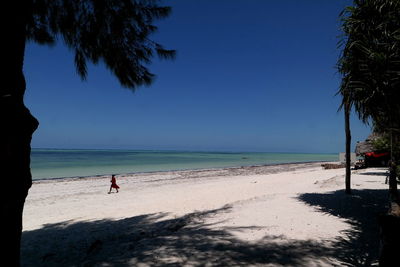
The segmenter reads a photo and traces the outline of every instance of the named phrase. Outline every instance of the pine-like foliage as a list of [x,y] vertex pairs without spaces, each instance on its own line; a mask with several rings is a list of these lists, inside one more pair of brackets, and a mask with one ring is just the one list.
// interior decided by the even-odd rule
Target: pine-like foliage
[[158,29],[153,24],[155,20],[167,17],[171,11],[170,7],[159,6],[157,0],[33,0],[31,16],[28,23],[27,30],[28,40],[42,44],[50,45],[61,39],[74,53],[76,70],[83,80],[87,75],[87,62],[97,63],[103,62],[119,80],[121,85],[132,90],[142,85],[150,85],[155,76],[149,71],[148,66],[155,55],[164,59],[173,59],[176,51],[166,49],[160,44],[148,37]]

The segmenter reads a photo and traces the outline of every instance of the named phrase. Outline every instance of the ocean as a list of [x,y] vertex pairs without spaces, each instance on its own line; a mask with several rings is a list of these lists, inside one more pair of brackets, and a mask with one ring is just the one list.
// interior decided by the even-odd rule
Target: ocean
[[192,152],[170,151],[148,151],[126,150],[74,150],[70,149],[66,150],[56,149],[32,149],[31,158],[31,165],[32,175],[34,180],[43,179],[50,179],[72,177],[81,177],[103,175],[133,173],[192,169],[209,169],[214,168],[277,164],[284,163],[304,162],[327,161],[338,161],[338,154],[318,154],[296,153],[241,153],[219,152]]

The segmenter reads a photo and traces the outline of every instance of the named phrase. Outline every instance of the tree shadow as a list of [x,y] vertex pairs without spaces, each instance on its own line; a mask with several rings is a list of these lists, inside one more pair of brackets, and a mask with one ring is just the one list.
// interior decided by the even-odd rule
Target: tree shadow
[[46,225],[41,229],[23,232],[22,257],[22,266],[136,266],[140,264],[144,266],[233,266],[276,265],[309,266],[306,261],[318,262],[321,257],[332,257],[336,253],[329,243],[298,240],[288,240],[283,237],[267,236],[256,242],[249,242],[236,238],[232,232],[253,229],[258,227],[212,227],[216,224],[207,224],[204,220],[223,212],[229,212],[231,207],[227,206],[220,209],[194,213],[174,219],[166,219],[167,214],[163,213],[142,215],[119,220],[105,220],[82,222],[68,222]]
[[315,266],[322,262],[332,266],[369,266],[377,261],[379,250],[379,230],[377,220],[378,215],[386,211],[388,201],[387,190],[354,190],[352,195],[346,195],[343,190],[322,194],[301,194],[298,199],[324,213],[342,218],[352,227],[344,232],[346,237],[323,241],[299,240],[287,239],[283,236],[266,236],[256,242],[249,242],[235,237],[234,232],[257,230],[257,226],[235,227],[218,227],[218,222],[210,224],[207,219],[214,217],[221,213],[230,212],[231,206],[226,206],[219,209],[193,213],[170,220],[167,213],[147,214],[119,220],[104,220],[77,222],[71,221],[45,225],[42,229],[24,232],[22,246],[22,266],[137,266],[141,264],[145,266],[249,266],[272,265],[310,266],[310,262]]
[[352,227],[348,230],[344,231],[345,237],[334,240],[334,246],[338,248],[336,252],[335,258],[349,266],[370,266],[378,261],[379,253],[379,233],[378,216],[387,212],[389,200],[387,190],[353,190],[351,195],[347,195],[344,190],[340,190],[325,194],[313,193],[301,194],[298,199],[310,205],[327,214],[342,218]]
[[358,173],[358,175],[362,175],[373,176],[387,176],[390,174],[387,172],[360,172],[362,173]]

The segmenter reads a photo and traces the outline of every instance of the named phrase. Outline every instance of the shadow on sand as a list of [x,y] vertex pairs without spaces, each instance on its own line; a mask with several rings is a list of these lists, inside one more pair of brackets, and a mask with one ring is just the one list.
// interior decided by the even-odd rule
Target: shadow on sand
[[249,243],[235,237],[231,232],[236,231],[248,230],[254,227],[211,229],[211,225],[204,223],[204,219],[217,213],[230,211],[228,206],[220,209],[190,214],[183,217],[170,220],[163,220],[167,214],[150,214],[119,220],[105,220],[89,222],[69,222],[48,225],[38,230],[23,232],[22,266],[103,266],[136,266],[140,263],[146,266],[244,266],[274,264],[283,265],[302,266],[305,258],[310,259],[318,259],[321,255],[330,256],[331,252],[318,243],[307,241],[288,240],[283,242],[279,237],[266,237],[256,243]]
[[357,174],[361,175],[376,176],[387,176],[390,174],[387,172],[362,172]]
[[352,196],[346,196],[342,190],[328,194],[304,194],[299,196],[299,200],[317,208],[322,212],[347,219],[353,228],[345,233],[347,238],[322,242],[295,240],[288,240],[283,237],[266,236],[256,242],[248,242],[236,237],[232,232],[241,231],[256,230],[257,227],[217,227],[213,224],[207,224],[205,219],[216,216],[220,213],[229,212],[231,208],[227,206],[220,209],[194,213],[176,219],[167,219],[168,213],[148,214],[120,220],[106,220],[82,222],[68,222],[46,225],[41,229],[23,232],[22,250],[23,266],[136,266],[140,263],[146,266],[238,266],[270,265],[310,266],[307,262],[317,263],[321,258],[339,260],[342,266],[368,266],[378,258],[378,238],[377,215],[384,211],[387,198],[386,190],[364,190],[355,192]]
[[343,189],[327,194],[323,194],[313,193],[300,195],[299,199],[311,206],[315,207],[319,210],[327,214],[342,218],[346,220],[351,225],[351,229],[344,231],[345,237],[335,240],[335,245],[337,248],[335,258],[346,264],[346,266],[370,266],[377,263],[379,255],[379,230],[378,219],[379,215],[386,213],[388,209],[388,190],[353,190],[351,195],[346,195]]

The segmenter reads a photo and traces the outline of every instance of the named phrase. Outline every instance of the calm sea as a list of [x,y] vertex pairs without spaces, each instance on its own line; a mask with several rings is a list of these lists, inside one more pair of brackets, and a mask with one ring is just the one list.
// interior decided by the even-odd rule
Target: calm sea
[[70,150],[48,149],[32,149],[31,164],[33,179],[45,179],[71,177],[77,177],[114,174],[147,172],[192,169],[203,169],[225,167],[260,165],[299,162],[326,161],[338,161],[338,154],[333,154],[269,153],[236,153],[206,152],[186,152],[164,151],[144,151],[122,150]]

